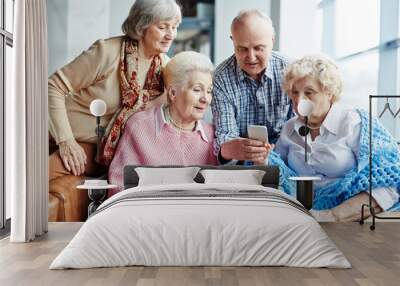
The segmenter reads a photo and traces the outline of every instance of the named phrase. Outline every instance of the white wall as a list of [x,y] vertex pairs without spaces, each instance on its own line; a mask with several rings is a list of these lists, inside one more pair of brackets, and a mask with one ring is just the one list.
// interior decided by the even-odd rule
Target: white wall
[[216,65],[220,64],[224,60],[233,54],[233,46],[230,38],[230,25],[233,19],[238,13],[241,9],[260,9],[268,15],[270,15],[270,0],[215,0],[215,46],[214,61]]
[[68,13],[65,12],[68,11],[68,3],[73,1],[55,0],[47,0],[47,18],[48,40],[49,65],[48,70],[49,74],[51,74],[59,67],[66,63],[67,59],[68,39],[68,29],[67,25]]
[[[49,74],[53,73],[56,69],[64,65],[85,50],[97,39],[104,38],[121,34],[121,24],[128,14],[134,0],[84,0],[47,0],[48,15],[49,61]],[[318,29],[315,28],[316,15],[316,6],[314,0],[295,1],[291,0],[215,0],[215,46],[214,61],[216,66],[233,54],[233,46],[230,38],[230,24],[241,9],[259,9],[271,16],[272,20],[280,19],[279,23],[273,24],[280,30],[279,37],[279,47],[282,52],[290,57],[294,58],[316,50],[316,36]],[[271,1],[279,1],[272,4],[280,6],[280,15],[271,15]],[[211,115],[209,111],[204,119],[211,122]]]
[[[56,69],[71,60],[89,47],[95,40],[121,34],[121,25],[123,21],[129,13],[129,9],[135,0],[84,0],[47,0],[48,31],[49,35],[49,74],[52,74]],[[268,15],[270,14],[270,4],[271,0],[215,0],[215,63],[218,64],[234,53],[230,37],[230,23],[240,10],[256,8],[262,10]]]
[[129,10],[135,0],[84,0],[47,0],[48,31],[49,65],[49,74],[51,74],[58,68],[70,61],[82,52],[90,47],[97,39],[105,38],[122,34],[121,27],[123,21],[128,16]]
[[315,0],[303,0],[299,1],[287,0],[280,0],[280,26],[279,49],[282,53],[292,58],[298,58],[306,54],[320,52],[319,34],[322,27],[317,22],[317,6]]
[[[233,0],[229,1],[225,0],[215,0],[215,64],[217,65],[229,56],[233,54],[233,47],[230,38],[230,24],[233,19],[241,9],[250,9],[255,8],[263,11],[275,21],[279,18],[279,23],[273,23],[277,29],[279,44],[279,51],[292,58],[296,58],[305,54],[319,52],[321,47],[320,40],[321,26],[317,24],[317,6],[315,0],[303,0],[299,1],[287,0]],[[280,15],[271,15],[271,1],[280,1]]]
[[[68,52],[67,57],[71,59],[82,52],[83,50],[88,48],[95,40],[109,37],[109,29],[110,20],[109,18],[110,0],[87,0],[83,1],[75,0],[68,0],[69,4],[68,14],[67,29]],[[119,2],[118,0],[113,2]]]

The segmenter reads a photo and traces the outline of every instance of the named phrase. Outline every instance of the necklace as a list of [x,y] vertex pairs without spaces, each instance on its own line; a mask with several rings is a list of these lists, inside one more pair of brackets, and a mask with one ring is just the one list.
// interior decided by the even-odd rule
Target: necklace
[[165,117],[166,121],[167,121],[173,125],[173,127],[181,131],[193,131],[194,127],[192,128],[184,128],[182,127],[174,121],[170,113],[168,105],[164,110]]
[[321,126],[322,124],[316,127],[312,127],[308,125],[306,126],[311,130],[318,130]]

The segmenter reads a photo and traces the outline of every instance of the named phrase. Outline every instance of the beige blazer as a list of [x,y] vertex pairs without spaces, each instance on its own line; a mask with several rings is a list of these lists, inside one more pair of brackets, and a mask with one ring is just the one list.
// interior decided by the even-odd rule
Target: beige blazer
[[[89,108],[91,101],[97,98],[104,100],[107,105],[107,112],[101,119],[101,125],[107,127],[116,111],[120,108],[119,69],[120,51],[123,37],[119,36],[103,40],[98,40],[86,51],[85,51],[71,62],[58,70],[49,78],[48,85],[49,107],[49,131],[57,143],[74,138],[80,142],[96,143],[96,137],[95,130],[96,126],[95,117],[91,114]],[[139,58],[139,83],[143,84],[151,61],[145,59]],[[146,105],[146,108],[165,102],[165,94]],[[167,63],[169,59],[166,55],[162,54],[161,57],[163,67]]]

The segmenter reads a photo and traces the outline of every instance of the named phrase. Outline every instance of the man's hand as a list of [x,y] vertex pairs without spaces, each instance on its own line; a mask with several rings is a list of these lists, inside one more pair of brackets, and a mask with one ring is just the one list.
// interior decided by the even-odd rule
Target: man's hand
[[274,145],[272,144],[265,143],[261,141],[251,139],[243,138],[238,138],[224,143],[221,147],[221,155],[224,159],[231,160],[233,159],[238,160],[247,160],[252,161],[256,164],[264,164],[265,161],[270,151],[273,149]]
[[83,174],[85,170],[85,166],[87,158],[85,153],[82,147],[73,139],[65,141],[59,143],[59,150],[60,156],[66,169],[71,172],[75,175],[79,175]]
[[269,155],[269,154],[273,149],[275,146],[274,144],[264,143],[264,145],[266,149],[266,156],[262,158],[259,159],[261,160],[253,160],[253,163],[256,165],[266,165],[268,164],[267,159]]

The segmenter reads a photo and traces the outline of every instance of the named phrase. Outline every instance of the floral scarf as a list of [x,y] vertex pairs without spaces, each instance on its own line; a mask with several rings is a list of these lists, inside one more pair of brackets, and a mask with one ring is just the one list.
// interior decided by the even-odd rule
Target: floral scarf
[[126,37],[123,41],[121,47],[119,70],[120,89],[121,99],[121,108],[116,112],[107,128],[102,145],[102,155],[100,159],[101,163],[107,166],[110,164],[115,152],[118,143],[124,128],[126,122],[131,115],[146,108],[146,103],[156,98],[162,94],[164,90],[161,72],[162,66],[161,57],[158,55],[153,57],[150,67],[147,73],[143,89],[138,82],[138,63],[139,59],[138,50],[138,41]]

